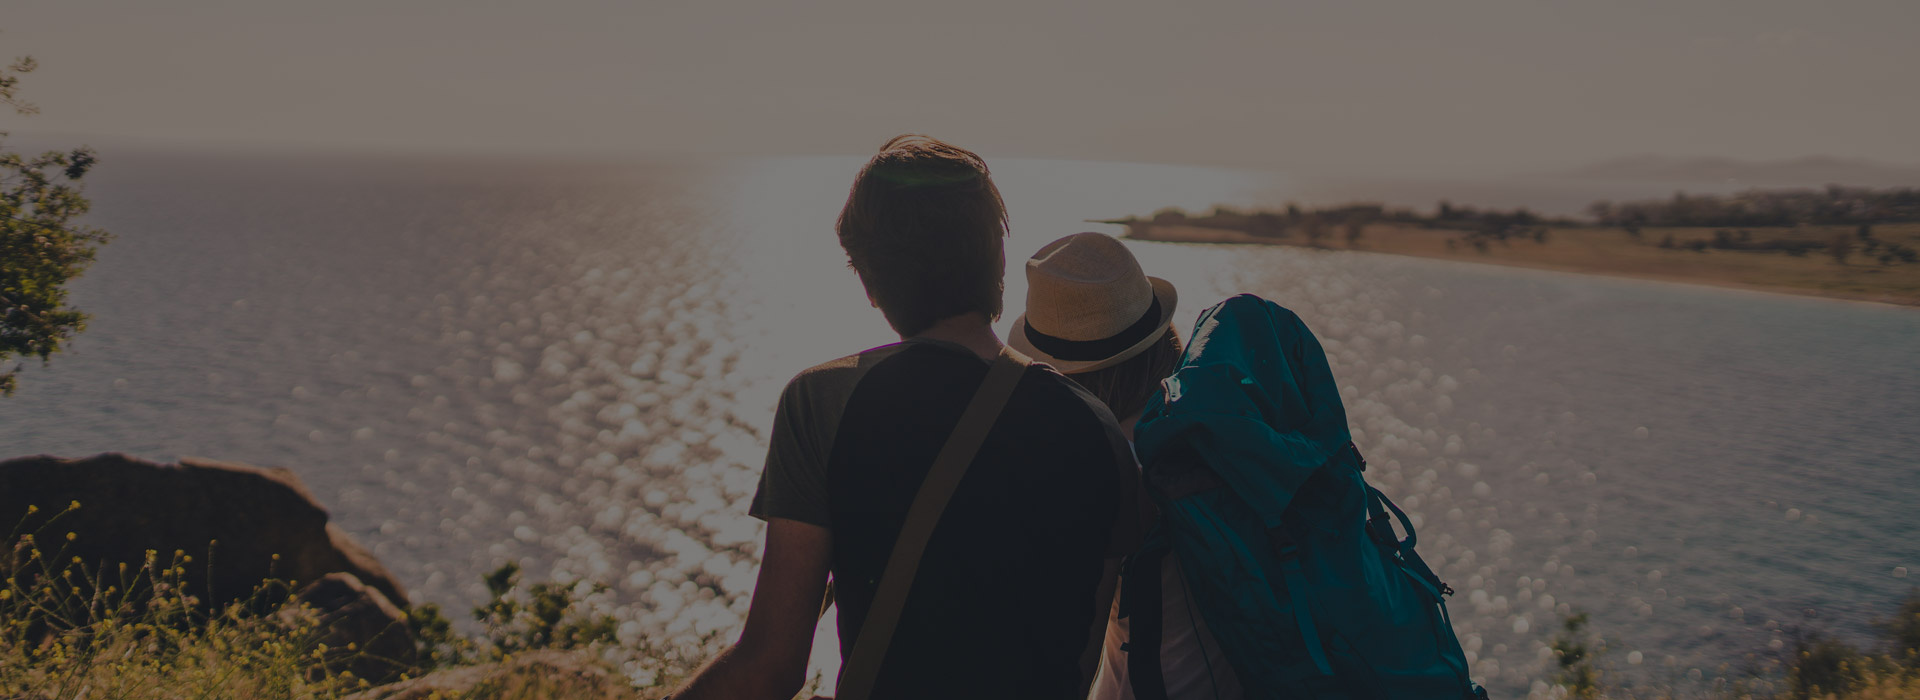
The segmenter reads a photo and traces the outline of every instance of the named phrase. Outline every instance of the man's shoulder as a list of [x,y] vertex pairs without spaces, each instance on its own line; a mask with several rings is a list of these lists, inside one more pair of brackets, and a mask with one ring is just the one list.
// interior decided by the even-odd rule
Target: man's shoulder
[[787,392],[804,392],[826,390],[832,393],[840,393],[850,389],[874,366],[904,350],[905,344],[896,343],[872,348],[814,365],[796,374],[788,383]]
[[[881,372],[887,379],[887,393],[914,392],[918,383],[910,379],[924,371],[929,379],[953,367],[954,362],[974,359],[951,348],[928,342],[903,342],[868,349],[815,365],[795,375],[786,388],[787,399],[821,407],[822,403],[844,405],[858,386],[877,368],[886,365],[899,369]],[[1077,383],[1049,365],[1037,362],[1028,366],[1012,405],[1029,404],[1034,411],[1030,417],[1050,424],[1073,423],[1090,428],[1100,426],[1117,430],[1114,418],[1104,404]]]

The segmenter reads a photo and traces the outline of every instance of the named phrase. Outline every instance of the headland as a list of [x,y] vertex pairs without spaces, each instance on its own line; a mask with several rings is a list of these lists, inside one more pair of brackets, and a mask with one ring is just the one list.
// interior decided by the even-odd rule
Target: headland
[[1524,210],[1482,210],[1443,202],[1430,213],[1363,203],[1306,210],[1294,204],[1281,210],[1244,212],[1222,207],[1201,215],[1165,209],[1148,218],[1128,217],[1100,222],[1126,226],[1128,239],[1186,243],[1278,245],[1373,252],[1571,272],[1700,284],[1920,307],[1920,190],[1878,190],[1832,187],[1822,190],[1751,191],[1731,196],[1677,196],[1671,200],[1621,203],[1595,202],[1586,217],[1545,217]]

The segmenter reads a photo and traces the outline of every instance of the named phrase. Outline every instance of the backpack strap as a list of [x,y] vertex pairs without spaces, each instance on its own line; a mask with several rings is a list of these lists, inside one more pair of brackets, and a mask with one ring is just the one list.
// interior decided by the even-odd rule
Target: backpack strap
[[857,640],[842,673],[836,697],[845,700],[866,700],[871,694],[927,544],[947,504],[1031,361],[1010,348],[1003,347],[924,478],[898,535]]
[[1128,557],[1123,567],[1121,590],[1120,616],[1128,619],[1128,641],[1121,647],[1126,653],[1127,675],[1135,700],[1168,700],[1160,657],[1163,634],[1162,583],[1162,564],[1170,549],[1170,542],[1165,529],[1163,516],[1161,525],[1155,528],[1137,552]]

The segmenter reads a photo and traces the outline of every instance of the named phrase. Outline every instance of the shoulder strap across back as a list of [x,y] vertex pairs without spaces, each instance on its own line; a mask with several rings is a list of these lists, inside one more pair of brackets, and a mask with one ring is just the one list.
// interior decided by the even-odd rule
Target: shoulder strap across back
[[1003,348],[935,459],[913,501],[881,577],[875,595],[840,680],[836,697],[840,700],[866,700],[870,696],[926,546],[946,506],[1031,361],[1010,348]]

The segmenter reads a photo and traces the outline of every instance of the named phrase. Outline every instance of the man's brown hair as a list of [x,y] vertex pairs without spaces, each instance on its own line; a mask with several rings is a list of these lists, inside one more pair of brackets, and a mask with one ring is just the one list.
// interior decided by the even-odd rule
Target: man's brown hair
[[1142,411],[1155,392],[1159,391],[1162,381],[1175,372],[1183,355],[1183,345],[1174,328],[1170,324],[1152,345],[1117,365],[1087,372],[1066,375],[1104,403],[1117,420],[1125,420]]
[[896,331],[906,337],[921,333],[943,319],[975,311],[997,320],[1002,310],[1005,265],[1003,245],[1008,223],[1005,206],[985,163],[977,154],[930,137],[909,134],[893,138],[860,170],[836,225],[839,240],[867,292]]

